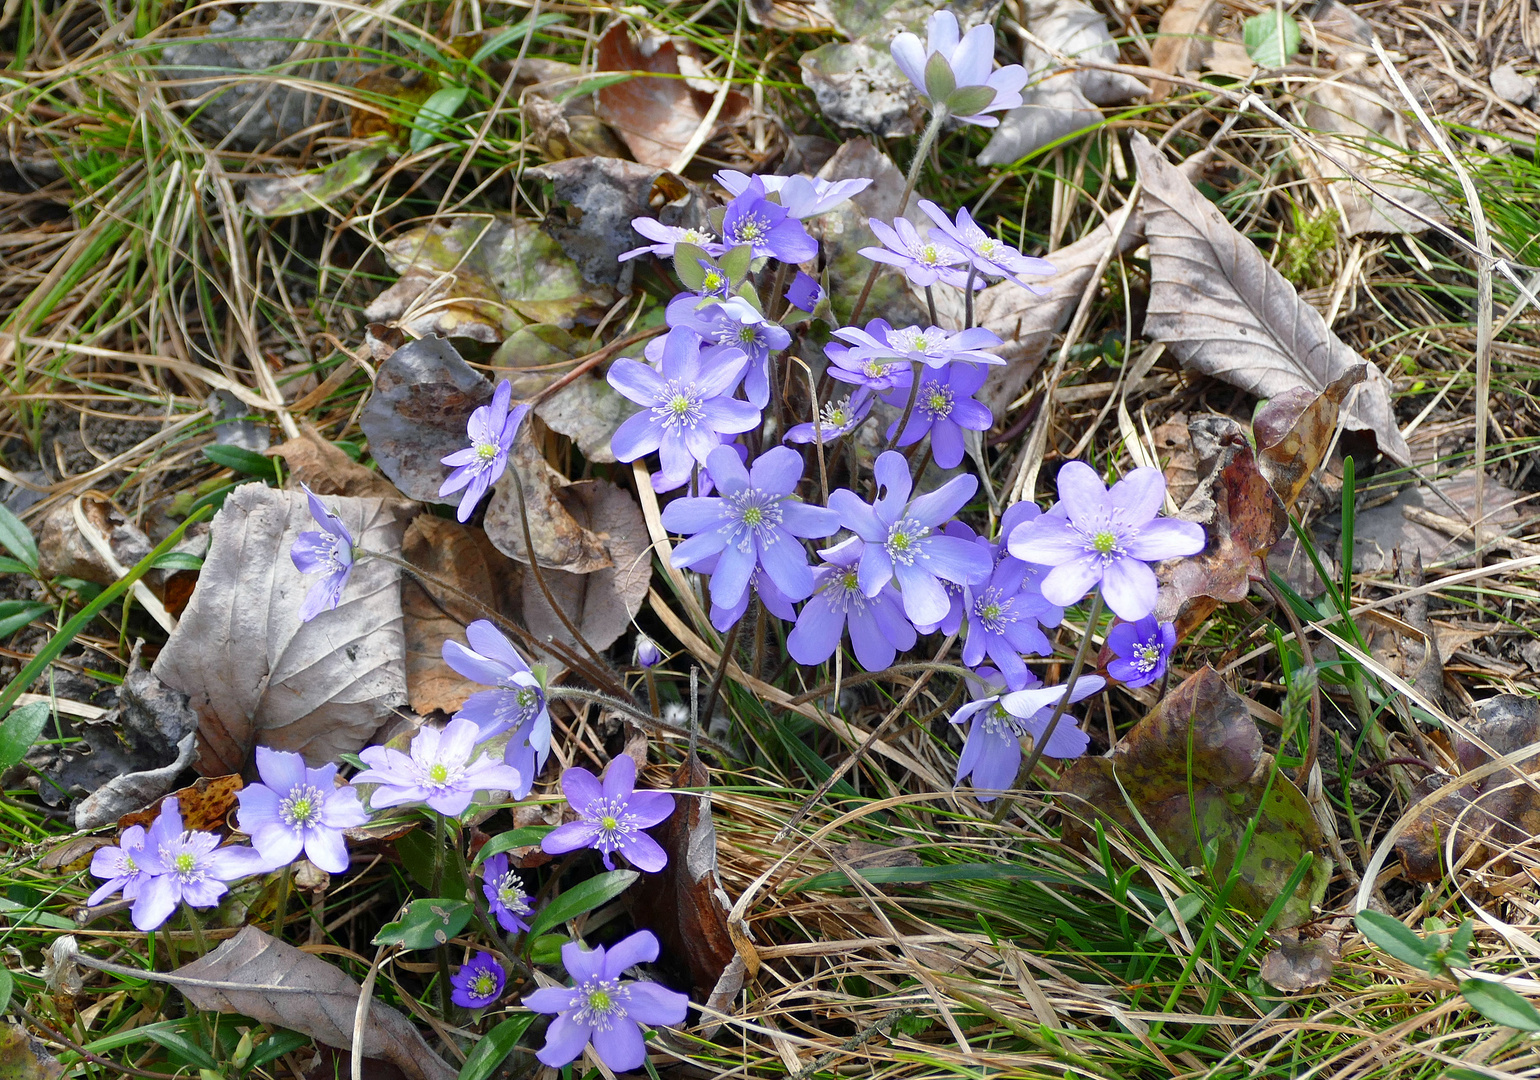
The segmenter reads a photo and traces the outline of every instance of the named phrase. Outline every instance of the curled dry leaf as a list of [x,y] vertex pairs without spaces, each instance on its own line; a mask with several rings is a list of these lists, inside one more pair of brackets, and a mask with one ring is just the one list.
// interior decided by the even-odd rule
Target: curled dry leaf
[[[1144,136],[1135,133],[1133,151],[1141,179],[1151,262],[1151,289],[1144,333],[1153,340],[1164,341],[1186,365],[1239,387],[1259,397],[1272,398],[1301,387],[1318,392],[1364,361],[1331,332],[1322,318],[1268,262],[1254,244],[1235,230],[1209,201]],[[1367,380],[1350,392],[1339,415],[1344,426],[1374,434],[1381,452],[1400,465],[1412,460],[1391,406],[1389,381],[1376,367],[1367,364]]]
[[[250,925],[212,952],[170,974],[168,978],[197,1008],[247,1016],[261,1023],[298,1031],[326,1045],[350,1050],[361,987],[338,968],[319,957],[283,943]],[[426,1043],[406,1017],[376,998],[370,1002],[364,1029],[363,1054],[393,1063],[411,1080],[454,1080],[456,1073]]]
[[[1213,29],[1219,14],[1218,0],[1171,0],[1162,14],[1152,49],[1151,66],[1166,73],[1176,75],[1198,70],[1211,49]],[[1173,84],[1162,81],[1151,81],[1151,100],[1158,100],[1170,93]]]
[[370,147],[349,154],[324,170],[313,172],[255,180],[247,184],[245,191],[246,204],[255,215],[272,218],[291,216],[326,207],[330,202],[368,182],[377,167],[385,158],[384,148]]
[[484,529],[496,549],[526,565],[531,559],[526,547],[516,480],[522,483],[524,503],[529,515],[528,527],[535,557],[541,567],[582,575],[614,565],[603,541],[574,517],[572,488],[577,486],[551,466],[531,439],[518,439],[508,457],[508,469],[495,485],[484,517]]
[[157,800],[169,791],[183,773],[194,765],[197,757],[197,734],[189,733],[178,745],[175,759],[163,767],[113,776],[74,807],[73,820],[77,829],[97,828],[114,820],[126,811],[140,807]]
[[355,461],[339,447],[323,437],[308,423],[303,425],[299,436],[285,442],[270,452],[283,459],[294,479],[308,486],[318,494],[400,501],[401,492],[380,474]]
[[622,159],[626,151],[614,134],[595,113],[594,94],[575,92],[586,77],[577,66],[526,55],[520,67],[521,75],[527,69],[538,78],[521,95],[520,106],[528,143],[540,151],[547,161],[557,161],[572,157],[593,156]]
[[[1298,926],[1322,898],[1331,875],[1331,862],[1322,855],[1323,835],[1303,794],[1276,768],[1243,698],[1228,687],[1214,669],[1205,666],[1172,691],[1105,757],[1078,759],[1060,781],[1085,816],[1066,820],[1064,841],[1094,854],[1097,845],[1091,823],[1098,816],[1117,825],[1143,844],[1143,825],[1148,825],[1182,865],[1203,867],[1212,862],[1211,880],[1222,882],[1239,873],[1229,901],[1254,917],[1261,917],[1281,895],[1293,872],[1307,856],[1315,857],[1299,886],[1283,903],[1275,928]],[[1237,858],[1254,818],[1257,826],[1238,865]],[[1131,801],[1144,822],[1137,822],[1127,806]]]
[[[289,555],[299,532],[316,529],[304,494],[248,484],[233,491],[214,520],[212,545],[189,606],[151,670],[162,682],[188,695],[199,718],[199,770],[208,776],[244,772],[257,744],[300,753],[315,767],[361,748],[406,699],[398,570],[382,558],[357,560],[338,608],[301,623],[299,609],[315,578],[298,572]],[[398,509],[376,499],[329,497],[326,501],[362,548],[398,556],[403,532]]]

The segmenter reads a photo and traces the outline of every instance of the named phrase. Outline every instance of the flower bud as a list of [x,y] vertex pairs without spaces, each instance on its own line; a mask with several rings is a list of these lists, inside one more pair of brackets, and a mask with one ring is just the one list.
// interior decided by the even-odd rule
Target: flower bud
[[662,661],[662,653],[656,643],[646,635],[639,633],[636,648],[636,663],[642,668],[652,668]]

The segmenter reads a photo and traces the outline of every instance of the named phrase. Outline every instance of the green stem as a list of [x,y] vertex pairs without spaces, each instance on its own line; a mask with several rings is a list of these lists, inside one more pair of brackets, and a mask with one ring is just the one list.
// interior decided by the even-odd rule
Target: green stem
[[281,941],[284,935],[288,902],[291,888],[292,874],[292,862],[283,867],[280,878],[273,925],[273,936]]
[[452,848],[459,876],[465,887],[475,914],[485,936],[496,945],[499,951],[510,964],[513,971],[527,978],[532,978],[532,970],[512,948],[492,920],[488,907],[474,881],[466,859],[462,844],[457,839]]
[[[446,851],[448,846],[448,824],[445,815],[435,811],[435,840],[432,873],[432,892],[435,897],[442,895]],[[441,1016],[446,1022],[450,1021],[452,1007],[448,952],[447,946],[439,945],[435,950],[439,974],[439,996]]]

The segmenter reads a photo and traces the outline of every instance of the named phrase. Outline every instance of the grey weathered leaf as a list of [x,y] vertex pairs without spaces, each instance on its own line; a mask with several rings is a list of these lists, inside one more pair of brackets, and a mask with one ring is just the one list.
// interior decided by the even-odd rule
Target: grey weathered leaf
[[638,411],[638,407],[597,376],[588,375],[569,384],[537,407],[536,413],[551,429],[571,438],[588,461],[595,463],[612,463],[616,461],[611,446],[611,438],[618,425]]
[[812,90],[822,113],[836,124],[886,138],[913,135],[917,128],[916,118],[921,106],[918,92],[892,59],[886,48],[862,42],[844,43],[832,42],[803,54],[799,59],[802,82]]
[[253,213],[265,217],[286,217],[325,207],[329,202],[366,183],[385,156],[383,148],[370,147],[351,153],[324,170],[293,175],[266,178],[250,182],[245,189],[246,203]]
[[493,487],[483,522],[488,537],[499,551],[520,562],[529,563],[515,478],[522,483],[530,537],[540,567],[582,575],[612,566],[605,542],[574,518],[572,490],[579,488],[551,466],[531,439],[521,438],[515,442],[508,459],[508,469]]
[[466,424],[475,408],[487,404],[493,396],[492,384],[468,365],[446,339],[429,337],[402,346],[380,365],[372,393],[358,420],[368,440],[370,453],[388,478],[411,500],[441,502],[438,490],[451,471],[440,458],[468,445]]
[[[351,1050],[360,988],[347,974],[325,960],[278,941],[256,927],[248,926],[213,951],[167,976],[197,1008],[247,1016],[257,1021],[301,1032],[326,1045]],[[381,1001],[370,1001],[364,1030],[363,1055],[392,1062],[411,1080],[454,1080],[456,1072],[428,1046],[406,1017]]]
[[1285,941],[1265,957],[1261,969],[1262,978],[1278,990],[1292,992],[1326,984],[1330,981],[1338,955],[1335,940],[1320,938],[1295,941]]
[[1023,104],[1005,113],[986,146],[975,159],[979,165],[989,165],[1011,163],[1053,142],[1096,123],[1101,119],[1101,113],[1089,101],[1074,81],[1061,77],[1037,87],[1030,87],[1022,91]]
[[[1266,399],[1302,387],[1319,392],[1364,360],[1332,333],[1323,319],[1267,261],[1253,243],[1236,231],[1217,210],[1148,140],[1135,133],[1132,149],[1144,187],[1143,198],[1151,261],[1151,288],[1145,332],[1151,339],[1164,342],[1187,365]],[[1381,452],[1399,464],[1410,464],[1411,456],[1391,408],[1389,380],[1371,363],[1368,379],[1351,392],[1340,413],[1343,426],[1375,434]]]
[[[304,495],[248,483],[231,493],[213,524],[213,543],[188,606],[152,670],[162,682],[188,695],[199,717],[200,771],[209,776],[243,772],[257,743],[302,754],[314,767],[361,748],[406,699],[402,618],[397,568],[382,559],[358,559],[337,608],[304,623],[299,620],[300,605],[317,578],[299,573],[289,555],[298,533],[316,528]],[[328,497],[323,501],[340,517],[360,548],[399,556],[403,527],[397,509],[378,499]]]

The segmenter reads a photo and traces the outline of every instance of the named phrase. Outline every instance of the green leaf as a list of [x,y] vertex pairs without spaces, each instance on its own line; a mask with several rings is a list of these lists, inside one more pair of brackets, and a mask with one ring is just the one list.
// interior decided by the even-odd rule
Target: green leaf
[[1469,964],[1469,950],[1473,942],[1474,924],[1472,919],[1467,919],[1454,931],[1448,948],[1453,962],[1461,967]]
[[676,275],[688,291],[699,292],[705,281],[705,270],[701,264],[700,260],[709,258],[708,254],[701,248],[695,245],[681,242],[675,245],[674,266]]
[[30,570],[35,571],[38,565],[39,554],[36,543],[29,528],[6,507],[0,503],[0,544]]
[[570,939],[564,934],[545,934],[533,940],[529,946],[531,962],[536,965],[553,965],[559,963],[561,958],[561,949]]
[[4,1012],[8,1006],[14,987],[14,980],[11,974],[5,968],[0,968],[0,1013]]
[[203,558],[184,552],[169,552],[154,562],[154,569],[179,570],[189,570],[194,571],[201,570],[204,562]]
[[189,1063],[198,1067],[218,1071],[218,1063],[206,1050],[179,1033],[160,1029],[145,1028],[144,1035],[171,1052],[174,1058],[180,1058],[182,1063]]
[[580,81],[556,94],[552,99],[554,104],[561,105],[574,98],[586,94],[594,93],[605,88],[634,78],[637,73],[630,71],[599,74]]
[[372,146],[351,153],[323,170],[287,176],[270,177],[248,184],[245,194],[247,207],[259,216],[273,218],[293,216],[323,207],[368,182],[386,155],[385,148]]
[[397,921],[386,924],[372,941],[376,945],[396,945],[409,950],[425,949],[445,944],[468,925],[474,913],[471,905],[465,902],[439,898],[414,900],[408,907],[406,915]]
[[248,478],[235,481],[217,488],[200,497],[192,503],[188,509],[189,519],[193,515],[206,508],[211,512],[217,512],[223,505],[230,493],[243,484],[255,482],[254,478]]
[[242,474],[262,479],[276,479],[276,472],[273,458],[236,446],[216,443],[203,447],[204,457],[215,464]]
[[542,29],[566,21],[566,15],[546,13],[537,17],[532,27],[529,18],[522,19],[519,23],[503,27],[486,40],[476,51],[471,58],[473,64],[480,64],[511,43]]
[[728,277],[731,282],[738,282],[746,277],[750,269],[753,258],[753,248],[749,245],[740,245],[731,249],[722,256],[718,262],[719,267]]
[[30,575],[33,569],[19,560],[7,557],[0,556],[0,573],[17,573]]
[[537,843],[553,830],[555,826],[527,826],[514,829],[496,836],[487,842],[477,853],[471,865],[473,870],[487,859],[498,854],[520,847]]
[[1397,919],[1382,913],[1366,909],[1358,912],[1354,919],[1355,925],[1364,936],[1388,954],[1408,964],[1429,971],[1432,948],[1421,938]]
[[624,892],[641,875],[635,870],[617,870],[601,874],[563,892],[541,910],[530,926],[528,937],[532,940],[549,930],[602,905]]
[[1279,10],[1271,10],[1248,18],[1243,25],[1243,35],[1246,51],[1255,63],[1264,68],[1275,68],[1283,66],[1297,51],[1301,42],[1301,32],[1296,20]]
[[39,737],[51,714],[51,706],[45,702],[34,702],[12,711],[0,725],[0,772],[10,768],[20,763]]
[[437,91],[426,100],[419,110],[413,124],[414,129],[410,141],[410,150],[415,153],[425,150],[433,144],[444,124],[452,118],[464,102],[469,92],[469,87],[457,86],[447,86]]
[[433,873],[434,847],[433,837],[430,832],[422,828],[416,828],[396,840],[397,852],[410,876],[423,886],[431,887]]
[[[1204,897],[1198,893],[1188,893],[1176,898],[1174,905],[1184,927],[1202,912],[1204,905]],[[1177,925],[1169,908],[1161,908],[1145,937],[1145,941],[1154,942],[1166,935],[1174,935],[1177,931]]]
[[533,1012],[511,1017],[501,1022],[477,1042],[466,1059],[456,1080],[486,1080],[505,1060],[533,1022],[537,1015]]
[[989,106],[995,99],[995,90],[988,86],[972,86],[956,89],[946,99],[946,106],[953,115],[964,117],[975,115]]
[[52,605],[36,601],[0,601],[0,639],[4,639],[36,619],[53,611]]
[[924,70],[926,93],[933,103],[945,103],[956,89],[955,76],[946,57],[937,51],[931,54]]
[[294,1031],[280,1030],[269,1037],[255,1047],[247,1064],[248,1069],[255,1070],[283,1055],[310,1045],[311,1038]]
[[1488,1019],[1500,1024],[1521,1030],[1533,1032],[1540,1031],[1540,1016],[1527,1000],[1505,985],[1487,980],[1465,979],[1459,983],[1460,991],[1471,1006]]

